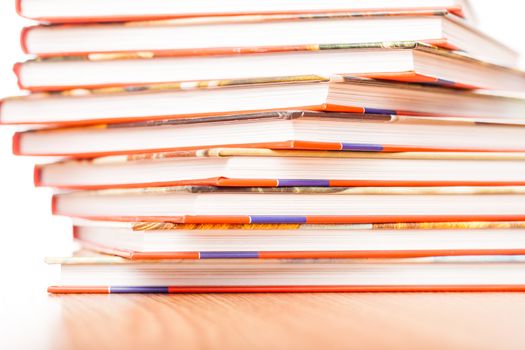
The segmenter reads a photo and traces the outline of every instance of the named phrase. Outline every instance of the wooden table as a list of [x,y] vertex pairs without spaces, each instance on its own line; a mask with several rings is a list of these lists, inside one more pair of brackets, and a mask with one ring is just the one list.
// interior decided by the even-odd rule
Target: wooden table
[[32,299],[10,301],[1,311],[3,320],[8,319],[10,323],[1,339],[9,343],[0,349],[159,349],[166,348],[191,349],[385,349],[525,349],[525,293],[375,293],[327,294],[236,294],[146,295],[75,295],[53,296],[34,292]]

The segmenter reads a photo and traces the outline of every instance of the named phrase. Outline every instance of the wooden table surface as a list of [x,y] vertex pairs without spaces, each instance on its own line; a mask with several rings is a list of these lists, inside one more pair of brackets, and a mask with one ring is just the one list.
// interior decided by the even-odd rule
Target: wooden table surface
[[175,295],[72,295],[56,296],[38,292],[39,297],[8,300],[0,311],[4,322],[1,349],[160,349],[164,348],[199,349],[385,349],[525,349],[525,293],[389,293],[307,294],[201,294]]

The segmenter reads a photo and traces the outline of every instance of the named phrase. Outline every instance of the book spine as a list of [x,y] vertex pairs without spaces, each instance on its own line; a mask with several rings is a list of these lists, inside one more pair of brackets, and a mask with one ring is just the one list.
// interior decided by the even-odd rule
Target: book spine
[[35,187],[39,187],[44,185],[46,184],[42,184],[42,167],[43,166],[37,165],[34,166],[33,177],[34,185]]
[[23,63],[18,62],[13,65],[13,72],[15,75],[19,89],[24,90],[33,90],[32,88],[28,88],[25,86],[24,85],[21,78],[21,71],[23,68]]
[[[24,132],[16,132],[13,134],[12,141],[12,153],[15,155],[22,155],[21,149],[21,145],[22,139]],[[1,100],[0,103],[0,124],[2,124],[1,119]]]

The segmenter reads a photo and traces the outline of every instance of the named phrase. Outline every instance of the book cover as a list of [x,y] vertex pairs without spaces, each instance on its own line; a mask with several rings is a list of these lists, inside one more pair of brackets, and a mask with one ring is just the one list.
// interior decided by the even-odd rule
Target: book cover
[[[515,206],[511,213],[494,214],[490,212],[479,213],[457,203],[465,203],[465,196],[471,196],[483,201],[485,206],[489,204],[488,198],[502,200],[501,195],[507,195],[517,202],[525,192],[525,186],[483,186],[417,187],[257,187],[243,187],[179,186],[177,187],[157,187],[134,189],[117,189],[93,191],[81,191],[54,195],[52,201],[52,212],[56,215],[62,215],[94,220],[110,221],[165,222],[192,224],[348,224],[381,223],[432,222],[478,221],[525,221],[525,214]],[[214,214],[215,210],[208,209],[208,215],[193,214],[191,207],[184,213],[174,215],[166,214],[93,214],[89,211],[72,212],[64,206],[64,202],[75,201],[88,202],[108,200],[118,203],[119,196],[135,203],[140,199],[162,196],[193,200],[216,194],[248,195],[252,194],[271,195],[276,194],[348,196],[375,196],[378,201],[395,199],[390,196],[413,196],[417,199],[423,199],[427,196],[444,197],[448,202],[447,211],[452,203],[464,213],[415,214],[399,213],[381,215],[364,213],[360,215],[350,214],[311,215],[300,209],[301,214],[254,214],[248,213],[241,215]],[[260,197],[269,200],[270,196]],[[459,202],[455,199],[463,199]]]
[[[362,11],[364,12],[372,10],[384,12],[393,12],[405,9],[410,11],[446,10],[457,16],[465,18],[470,21],[474,20],[470,4],[467,0],[457,1],[446,6],[419,6],[416,8],[412,8],[404,6],[396,6],[380,8],[363,4],[356,7],[348,6],[341,8],[334,6],[321,7],[317,6],[311,6],[292,8],[285,10],[255,10],[248,4],[248,8],[236,8],[232,9],[230,5],[219,12],[212,12],[203,8],[196,12],[185,13],[176,10],[172,13],[152,12],[145,13],[137,10],[135,14],[130,14],[126,11],[127,14],[118,14],[119,11],[111,15],[83,15],[79,16],[50,14],[42,16],[28,15],[24,9],[27,1],[23,0],[16,0],[15,5],[16,10],[19,15],[26,18],[42,22],[53,23],[79,23],[102,22],[130,21],[153,20],[163,20],[172,18],[203,17],[213,17],[252,14],[268,15],[312,13],[337,12]],[[68,8],[64,9],[67,13]]]
[[[337,170],[328,159],[356,159],[353,163],[343,163],[347,166],[362,167],[357,159],[362,159],[366,162],[376,160],[411,160],[407,165],[417,164],[417,171],[426,164],[431,167],[436,165],[438,161],[492,161],[484,164],[483,170],[496,166],[508,166],[507,161],[518,161],[525,160],[525,153],[513,152],[502,153],[460,152],[372,152],[304,151],[239,148],[215,148],[213,149],[187,150],[100,157],[91,159],[67,160],[54,163],[35,166],[34,180],[36,186],[48,186],[65,189],[139,188],[143,187],[188,185],[230,187],[273,187],[316,186],[321,187],[386,186],[496,186],[525,185],[525,180],[518,177],[504,180],[492,178],[451,179],[447,176],[439,178],[431,177],[431,173],[405,179],[396,178],[396,174],[379,180],[371,174],[364,178],[360,175],[348,173],[344,176],[332,174],[330,169]],[[307,161],[313,166],[321,166],[325,171],[321,173],[311,173],[309,178],[289,176],[270,177],[228,174],[230,161],[242,161],[244,157],[256,158],[258,163],[266,162],[266,158],[285,158],[290,168],[296,169],[305,166],[301,163]],[[193,167],[210,163],[203,158],[222,158],[220,168],[214,161],[216,169],[210,174],[195,176],[159,178],[151,166],[168,167],[183,163],[189,166],[189,160]],[[142,170],[150,175],[137,179],[131,178],[114,181],[117,170],[125,170],[124,175],[131,171],[137,172],[136,166],[140,166]],[[91,181],[89,173],[93,176],[106,176],[105,180]],[[69,175],[67,180],[56,180],[56,174]],[[453,167],[458,163],[442,163],[439,167]],[[316,158],[327,159],[323,162],[311,162]],[[108,177],[109,168],[113,173]],[[307,158],[298,162],[297,158]],[[396,166],[394,162],[386,166]],[[512,172],[515,165],[507,171]],[[200,163],[194,162],[200,158]],[[259,171],[265,171],[262,166]]]
[[[372,52],[383,51],[408,50],[415,52],[423,52],[435,56],[486,67],[516,75],[523,75],[518,69],[499,66],[481,61],[463,54],[427,44],[422,42],[410,41],[395,41],[391,42],[381,42],[338,44],[329,44],[305,45],[301,50],[299,46],[296,51],[343,51],[351,53],[353,51],[368,51]],[[46,63],[69,62],[92,62],[134,60],[151,60],[151,64],[155,63],[155,58],[167,57],[154,52],[137,52],[133,53],[112,53],[90,54],[83,56],[62,56],[46,58],[38,58],[14,65],[14,70],[20,88],[36,92],[68,90],[79,88],[75,85],[25,86],[21,78],[21,71],[27,66],[33,64],[45,65]],[[428,75],[422,74],[415,68],[409,71],[405,70],[397,72],[360,72],[353,75],[367,78],[429,84],[468,89],[475,89],[480,87],[458,81],[447,80]],[[92,85],[82,86],[83,89],[100,89],[118,86],[139,87],[146,85],[146,83],[138,81],[132,83],[103,83]],[[333,72],[333,74],[342,73],[351,73],[351,71]],[[253,54],[260,55],[261,51]]]
[[[253,281],[254,276],[245,275],[246,281],[236,282],[225,280],[221,283],[180,283],[176,285],[77,285],[60,285],[48,287],[49,293],[100,293],[104,294],[121,293],[174,293],[269,292],[428,292],[436,291],[449,292],[501,291],[508,292],[525,291],[525,285],[518,280],[511,282],[498,278],[499,282],[495,282],[493,274],[507,271],[513,273],[520,269],[524,261],[523,256],[449,256],[437,257],[394,259],[243,259],[242,263],[235,259],[224,259],[219,262],[222,274],[234,267],[236,274],[247,269],[251,271],[260,268],[273,270],[288,266],[294,270],[307,268],[313,274],[317,266],[330,269],[331,264],[339,269],[347,269],[348,273],[372,269],[377,272],[381,270],[389,275],[404,269],[428,273],[417,283],[398,276],[396,278],[389,276],[389,284],[378,280],[374,283],[370,280],[346,284],[340,281],[336,284],[321,284],[317,281],[283,285],[271,284],[263,280]],[[59,264],[72,267],[86,265],[93,267],[114,265],[140,268],[145,262],[149,266],[157,266],[161,269],[187,270],[196,268],[200,271],[214,270],[218,260],[173,260],[139,261],[128,260],[123,258],[92,253],[83,253],[83,256],[49,258],[45,260],[50,264]],[[453,282],[449,279],[459,273],[470,275],[481,268],[485,269],[485,276],[483,281],[476,278],[469,278]],[[443,268],[444,275],[437,272]],[[444,280],[437,276],[448,276]]]
[[[349,19],[393,17],[435,16],[444,17],[451,17],[450,11],[440,9],[438,10],[416,10],[394,11],[372,11],[342,12],[286,14],[252,15],[224,16],[208,17],[182,18],[155,20],[118,22],[103,24],[90,24],[93,25],[120,26],[135,27],[203,25],[233,23],[237,24],[248,23],[319,20],[334,19]],[[157,56],[165,56],[186,55],[190,56],[266,52],[295,51],[308,49],[308,45],[289,45],[285,46],[253,46],[235,47],[165,50],[157,50],[152,52]],[[36,54],[41,57],[87,55],[88,53],[73,52],[41,53],[32,52],[28,47],[28,37],[32,31],[46,27],[42,25],[23,27],[20,40],[22,49],[26,54]],[[439,39],[425,40],[425,43],[451,50],[460,49],[443,38]],[[112,51],[110,52],[92,52],[88,54],[104,54],[108,53],[125,55],[129,54],[134,55],[135,51]],[[56,30],[72,27],[77,24],[56,24],[49,28]],[[150,54],[149,50],[139,50]]]

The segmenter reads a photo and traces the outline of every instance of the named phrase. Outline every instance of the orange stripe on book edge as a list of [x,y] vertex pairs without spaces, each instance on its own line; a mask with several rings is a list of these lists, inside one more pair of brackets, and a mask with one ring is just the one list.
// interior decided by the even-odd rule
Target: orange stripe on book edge
[[409,151],[414,152],[469,152],[518,152],[514,150],[500,150],[478,149],[464,149],[456,148],[456,149],[433,147],[424,147],[404,145],[400,146],[386,145],[383,148],[383,152],[405,152]]
[[185,216],[183,222],[188,224],[195,223],[212,224],[219,223],[223,223],[228,224],[226,223],[237,224],[247,224],[251,223],[251,218],[248,216]]
[[409,71],[405,72],[380,73],[360,73],[355,75],[362,77],[374,79],[400,81],[407,82],[430,83],[434,83],[438,81],[438,79],[434,77],[427,76],[419,74],[414,71]]
[[23,66],[23,64],[19,62],[18,62],[13,65],[13,71],[15,75],[17,80],[17,84],[19,88],[19,89],[24,90],[27,88],[22,84],[21,77],[21,70]]
[[175,286],[167,288],[169,293],[288,293],[341,292],[521,292],[525,291],[525,285],[425,285],[370,285],[336,286],[331,285],[327,286],[239,286],[223,287],[219,286],[197,287],[198,286],[182,287]]
[[461,5],[455,5],[448,8],[447,9],[447,10],[455,15],[460,17],[464,17],[464,11]]
[[70,215],[66,213],[54,213],[57,215],[66,216],[101,221],[137,222],[164,222],[182,224],[250,224],[251,220],[249,216],[86,216]]
[[307,216],[306,224],[330,224],[353,223],[388,223],[411,222],[436,222],[459,221],[520,221],[525,220],[525,215],[466,215],[443,215],[407,216],[399,215],[401,216]]
[[51,211],[52,215],[59,215],[58,212],[58,203],[59,199],[58,195],[54,194],[51,199]]
[[18,15],[24,17],[22,10],[22,0],[16,0],[15,3],[15,10]]
[[460,50],[460,48],[456,46],[451,44],[446,38],[441,38],[443,39],[437,39],[421,40],[421,42],[435,46],[436,46],[450,50],[455,51]]
[[[346,285],[338,286],[331,285],[315,286],[185,286],[168,286],[168,293],[315,293],[338,292],[525,292],[525,285],[510,285],[506,284],[498,285],[459,285],[356,285],[350,286]],[[110,287],[106,286],[49,286],[47,292],[57,294],[110,294]]]
[[28,49],[27,43],[27,39],[29,32],[29,31],[38,26],[30,26],[28,27],[23,27],[20,33],[20,37],[19,39],[21,48],[24,54],[30,54],[29,47]]
[[79,240],[79,233],[80,227],[75,225],[74,225],[72,227],[72,232],[73,238]]
[[415,180],[408,180],[404,181],[398,180],[330,180],[328,184],[332,187],[420,187],[465,186],[518,186],[525,185],[525,181],[451,181],[437,181]]
[[[16,132],[13,134],[12,141],[12,153],[15,155],[21,155],[21,144],[23,133],[24,132]],[[1,114],[1,100],[0,102],[0,116]],[[1,121],[0,119],[0,123],[1,125]]]
[[279,184],[278,180],[274,179],[239,179],[219,178],[216,183],[217,186],[230,187],[277,187]]
[[[340,224],[363,223],[369,224],[374,223],[401,223],[412,222],[416,223],[420,222],[477,221],[525,221],[525,215],[445,215],[441,216],[437,215],[405,216],[398,216],[306,216],[306,224]],[[87,216],[71,215],[67,213],[58,213],[55,209],[54,214],[64,216],[103,221],[145,222],[163,222],[193,224],[250,224],[251,220],[250,216]]]
[[336,112],[357,113],[365,113],[365,108],[361,107],[353,106],[343,106],[331,104],[325,104],[325,106],[324,110],[329,111]]
[[56,215],[66,216],[98,221],[107,221],[130,222],[165,222],[178,224],[182,224],[186,223],[186,216],[78,216],[72,215],[65,213],[56,213]]
[[339,151],[343,148],[342,147],[341,143],[327,142],[317,142],[297,140],[292,140],[291,143],[291,148],[294,149],[317,150],[331,150]]
[[201,258],[199,252],[133,252],[130,258],[132,260],[154,260],[175,259],[192,259],[192,260]]
[[356,74],[357,76],[380,80],[398,81],[402,82],[415,83],[427,83],[436,85],[441,86],[451,86],[457,88],[465,89],[469,90],[482,88],[480,86],[470,85],[459,82],[455,82],[442,80],[436,77],[428,76],[414,72],[401,72],[397,73],[376,73]]
[[51,286],[47,288],[48,293],[59,294],[110,294],[110,289],[106,286]]
[[37,164],[34,166],[33,177],[34,186],[37,187],[41,186],[41,181],[42,169],[40,165]]
[[500,255],[521,255],[525,253],[525,249],[482,249],[470,250],[466,249],[462,250],[439,250],[387,250],[349,251],[321,251],[317,252],[295,251],[291,251],[259,252],[259,258],[264,259],[324,259],[347,258],[411,258],[420,257],[445,256]]
[[469,89],[478,89],[481,87],[472,85],[464,84],[460,82],[456,82],[443,80],[436,77],[428,76],[419,73],[413,72],[400,72],[398,73],[375,73],[357,74],[358,76],[363,77],[374,79],[382,80],[401,81],[401,82],[428,83],[443,86],[451,86],[456,88]]

